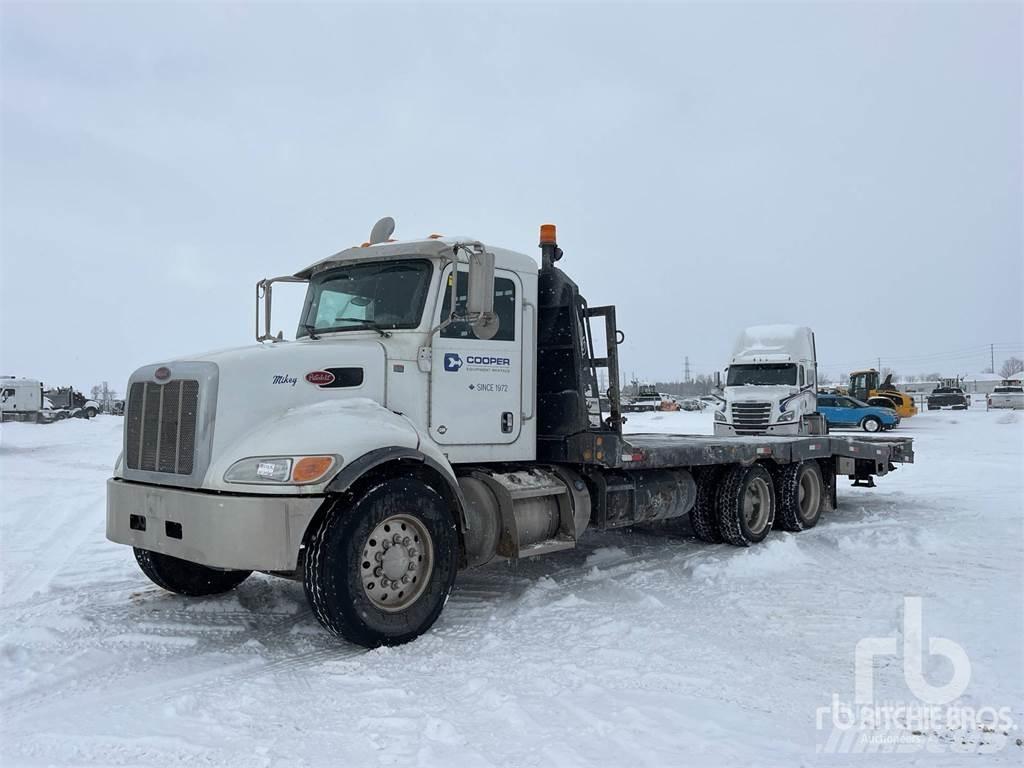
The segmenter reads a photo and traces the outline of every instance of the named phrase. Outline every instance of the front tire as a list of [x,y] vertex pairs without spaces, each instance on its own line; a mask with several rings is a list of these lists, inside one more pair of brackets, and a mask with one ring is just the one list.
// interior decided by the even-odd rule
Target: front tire
[[250,575],[252,571],[230,570],[218,570],[160,553],[134,548],[136,560],[143,573],[155,584],[168,591],[187,596],[205,596],[224,593],[237,587]]
[[85,418],[89,419],[96,418],[97,412],[95,408],[90,407],[85,410]]
[[343,498],[334,503],[306,546],[304,577],[306,595],[315,616],[323,627],[351,642],[368,648],[406,643],[426,632],[438,618],[453,586],[458,564],[459,546],[455,523],[445,501],[434,489],[418,479],[398,478],[382,482],[357,499]]
[[717,500],[720,533],[725,541],[736,546],[749,546],[765,539],[771,529],[775,518],[776,499],[771,475],[762,465],[755,464],[750,466],[737,465],[728,470],[718,487]]
[[861,423],[861,426],[864,431],[872,433],[879,432],[883,427],[881,420],[874,416],[866,416]]

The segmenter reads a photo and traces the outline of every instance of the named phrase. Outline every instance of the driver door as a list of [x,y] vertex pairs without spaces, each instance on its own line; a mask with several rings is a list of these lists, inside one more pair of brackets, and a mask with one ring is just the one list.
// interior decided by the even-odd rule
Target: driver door
[[[430,431],[434,440],[442,445],[485,445],[509,444],[516,441],[521,431],[522,396],[522,285],[515,272],[495,270],[494,307],[499,323],[496,336],[486,340],[477,338],[469,324],[463,321],[454,321],[438,333],[432,348],[430,402]],[[450,316],[452,274],[450,266],[443,276],[444,298],[435,317],[435,325]],[[464,309],[467,296],[468,274],[462,267],[459,272],[456,295],[457,308]]]

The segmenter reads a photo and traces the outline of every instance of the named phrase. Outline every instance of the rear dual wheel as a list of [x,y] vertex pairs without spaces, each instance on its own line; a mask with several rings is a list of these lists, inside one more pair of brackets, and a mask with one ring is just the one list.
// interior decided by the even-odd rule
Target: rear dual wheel
[[711,543],[724,541],[737,546],[749,546],[764,540],[774,524],[787,531],[796,532],[811,528],[817,524],[824,506],[826,489],[820,467],[815,460],[776,467],[771,473],[762,465],[736,466],[725,469],[705,468],[697,472],[697,498],[690,514],[691,525],[698,539]]
[[726,472],[717,489],[717,508],[719,519],[719,532],[723,540],[736,546],[749,546],[764,540],[774,523],[776,498],[771,474],[761,465],[754,464],[749,466],[734,466]]
[[696,485],[696,497],[695,502],[689,513],[690,524],[695,536],[700,540],[709,543],[719,543],[723,541],[719,528],[719,517],[717,509],[717,489],[723,471],[718,467],[702,467],[694,470]]
[[797,532],[814,527],[820,518],[825,496],[825,486],[818,462],[812,461],[791,464],[780,467],[775,473],[775,482],[778,512],[777,521],[780,527],[786,531]]

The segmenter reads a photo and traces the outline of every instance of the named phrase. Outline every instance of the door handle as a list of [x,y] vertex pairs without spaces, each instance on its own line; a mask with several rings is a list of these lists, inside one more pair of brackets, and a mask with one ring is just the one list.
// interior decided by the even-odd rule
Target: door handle
[[501,418],[501,432],[507,434],[513,432],[513,413],[507,411],[502,413]]

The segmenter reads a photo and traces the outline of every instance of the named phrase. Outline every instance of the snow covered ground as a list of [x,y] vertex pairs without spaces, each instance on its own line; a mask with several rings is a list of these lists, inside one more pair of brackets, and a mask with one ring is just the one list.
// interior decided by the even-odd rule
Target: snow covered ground
[[[917,437],[917,463],[880,480],[876,489],[840,487],[840,508],[813,530],[795,535],[774,531],[766,543],[748,550],[699,544],[682,521],[664,529],[591,534],[577,551],[462,573],[442,618],[428,635],[402,648],[361,651],[322,632],[307,608],[301,584],[257,575],[223,598],[184,599],[163,592],[144,579],[128,549],[104,540],[104,482],[119,448],[121,419],[109,417],[44,426],[7,424],[0,428],[0,765],[230,766],[569,766],[1022,764],[1021,731],[924,730],[930,741],[903,754],[849,754],[850,746],[830,741],[831,717],[818,709],[854,699],[854,648],[861,639],[905,636],[904,597],[921,596],[925,645],[923,676],[936,687],[964,668],[928,651],[927,637],[949,638],[965,650],[970,680],[956,705],[1007,708],[1018,727],[1024,719],[1024,413],[922,413],[899,430]],[[873,667],[874,702],[915,702],[899,656],[879,655]],[[631,431],[710,432],[709,414],[631,414]]]

